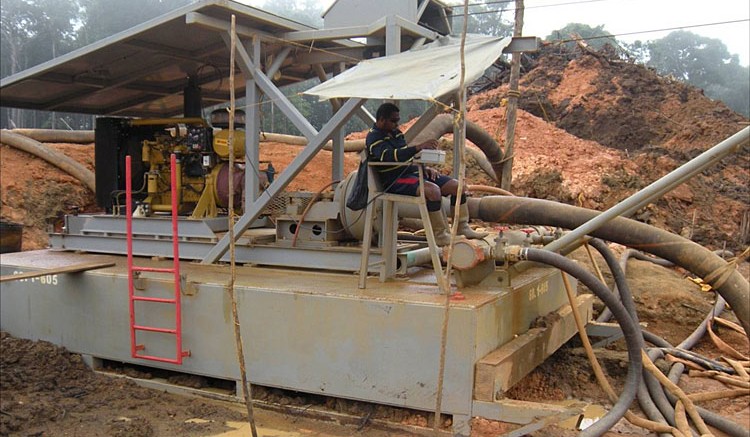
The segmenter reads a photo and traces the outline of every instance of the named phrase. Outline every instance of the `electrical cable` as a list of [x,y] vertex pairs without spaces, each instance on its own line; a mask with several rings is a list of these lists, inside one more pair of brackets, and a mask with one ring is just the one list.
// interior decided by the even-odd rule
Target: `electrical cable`
[[[745,19],[729,20],[716,22],[687,25],[665,28],[644,30],[597,36],[555,40],[547,41],[551,43],[559,43],[574,42],[584,40],[590,40],[606,38],[612,38],[620,36],[626,36],[666,31],[679,30],[701,27],[741,23],[750,21],[750,17]],[[525,6],[524,9],[539,9],[551,7],[566,6],[588,3],[604,2],[612,0],[580,0],[567,2],[550,4],[531,6]],[[503,9],[497,9],[473,12],[468,13],[468,15],[481,15],[485,14],[509,12],[515,11],[515,8],[507,8]],[[498,1],[496,2],[488,2],[485,4],[507,3],[510,1]],[[477,6],[482,4],[478,3],[472,6]]]
[[338,179],[329,183],[324,186],[319,190],[315,194],[301,214],[296,226],[291,245],[291,247],[295,247],[299,232],[299,231],[306,216],[312,206],[318,199],[322,194],[323,191],[335,184],[340,182]]

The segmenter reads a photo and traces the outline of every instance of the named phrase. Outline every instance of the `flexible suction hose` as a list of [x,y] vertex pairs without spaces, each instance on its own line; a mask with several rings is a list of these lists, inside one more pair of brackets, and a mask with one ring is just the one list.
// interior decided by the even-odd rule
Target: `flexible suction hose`
[[[665,419],[670,425],[675,426],[675,411],[673,405],[678,399],[668,391],[664,389],[657,379],[648,372],[643,372],[643,383],[639,387],[637,396],[643,410],[651,420],[663,422]],[[612,252],[601,240],[593,239],[589,243],[600,252],[611,270],[625,307],[631,307],[632,295],[625,279],[622,265],[630,256],[664,266],[672,266],[671,262],[658,258],[652,258],[630,249],[625,252],[618,265]],[[734,437],[750,437],[750,430],[720,415],[700,407],[696,406],[696,409],[706,423]],[[722,297],[718,296],[714,307],[710,313],[694,331],[678,345],[678,350],[689,350],[705,335],[708,323],[722,312],[726,303]],[[662,356],[664,348],[674,348],[671,344],[662,338],[648,331],[642,331],[645,340],[657,346],[647,351],[649,358],[653,361]],[[677,383],[684,370],[684,365],[680,363],[675,363],[670,370],[669,379]],[[647,389],[645,394],[643,384]],[[723,252],[716,255],[724,255]]]
[[[642,409],[648,418],[656,422],[665,423],[674,426],[674,411],[669,401],[666,397],[659,382],[648,372],[644,370],[642,379],[638,387],[637,398]],[[626,279],[625,271],[621,267],[615,255],[601,239],[592,239],[588,242],[601,254],[611,271],[617,288],[620,292],[619,294],[613,293],[615,299],[620,298],[623,305],[630,315],[635,324],[638,325],[639,321],[634,300]]]
[[[499,145],[489,133],[473,122],[466,121],[466,138],[476,145],[484,154],[494,172],[494,177],[497,182],[501,180],[502,172],[503,152]],[[419,144],[427,140],[440,138],[443,134],[453,133],[453,117],[449,114],[440,114],[433,119],[412,141],[413,144]],[[483,167],[483,163],[479,162],[480,167]],[[473,156],[479,161],[478,156]]]
[[[703,278],[728,268],[727,262],[707,249],[689,240],[666,231],[619,216],[592,233],[595,237],[618,243],[647,252],[670,261]],[[472,216],[491,222],[537,225],[546,225],[573,229],[597,216],[600,212],[544,200],[520,197],[487,196],[481,199],[468,199],[473,202],[469,205]],[[745,330],[746,334],[750,334],[750,284],[737,270],[727,270],[713,286],[732,307]]]
[[611,309],[624,334],[629,356],[629,366],[624,388],[618,400],[608,413],[581,433],[581,437],[601,436],[613,426],[625,415],[636,396],[642,371],[642,364],[641,351],[644,345],[643,338],[638,326],[632,319],[623,305],[615,297],[605,285],[589,272],[573,261],[559,254],[541,249],[522,248],[520,258],[551,265],[573,276],[586,286]]
[[47,147],[33,139],[4,130],[0,130],[0,143],[8,145],[36,156],[61,169],[82,182],[88,188],[93,192],[96,192],[95,178],[94,173],[89,170],[81,164],[65,155]]
[[94,143],[95,139],[95,135],[93,130],[72,130],[50,129],[13,129],[12,133],[24,136],[43,143],[76,143],[87,144]]

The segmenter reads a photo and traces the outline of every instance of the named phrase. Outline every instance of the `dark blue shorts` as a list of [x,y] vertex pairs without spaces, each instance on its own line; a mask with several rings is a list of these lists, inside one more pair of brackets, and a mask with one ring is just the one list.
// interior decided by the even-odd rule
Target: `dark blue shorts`
[[[418,192],[419,184],[418,175],[406,175],[395,180],[390,186],[386,185],[386,192],[396,194],[416,196]],[[424,178],[426,182],[428,181],[434,183],[440,187],[454,179],[444,175],[440,175],[435,179]]]

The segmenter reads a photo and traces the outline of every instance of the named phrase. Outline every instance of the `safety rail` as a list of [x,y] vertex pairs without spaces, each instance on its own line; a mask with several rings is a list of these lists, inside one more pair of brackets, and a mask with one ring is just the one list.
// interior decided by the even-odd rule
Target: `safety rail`
[[[176,181],[176,157],[173,153],[170,158],[172,225],[173,255],[173,268],[159,268],[136,266],[133,263],[132,201],[132,184],[131,155],[126,156],[126,220],[127,254],[129,301],[129,307],[131,346],[131,357],[174,364],[181,365],[183,358],[189,356],[191,352],[182,350],[181,301],[180,284],[181,280],[179,262],[178,223]],[[160,298],[135,295],[134,279],[136,272],[152,272],[173,274],[174,282],[174,298]],[[135,301],[175,305],[175,328],[163,328],[151,326],[137,325],[135,321]],[[138,354],[138,351],[145,350],[145,344],[137,344],[136,337],[137,330],[175,335],[176,349],[176,358],[168,358],[151,355]]]

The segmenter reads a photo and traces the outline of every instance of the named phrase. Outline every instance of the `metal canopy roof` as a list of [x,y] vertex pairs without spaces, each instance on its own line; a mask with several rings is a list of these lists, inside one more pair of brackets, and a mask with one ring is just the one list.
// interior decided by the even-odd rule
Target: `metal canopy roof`
[[[282,40],[275,40],[273,36],[314,28],[247,6],[227,0],[202,0],[17,74],[0,80],[0,104],[7,107],[92,114],[150,117],[176,116],[183,113],[183,90],[188,84],[189,75],[202,90],[204,105],[229,101],[229,49],[220,31],[198,24],[188,24],[192,17],[218,22],[229,23],[233,13],[236,17],[237,28],[266,35],[263,41],[264,59],[271,62],[272,54],[290,45]],[[318,76],[310,64],[296,62],[285,66],[274,79],[278,86]],[[357,44],[341,40],[337,41],[316,41],[315,47],[325,49],[345,48]],[[237,96],[244,96],[245,78],[238,71],[236,79]]]

